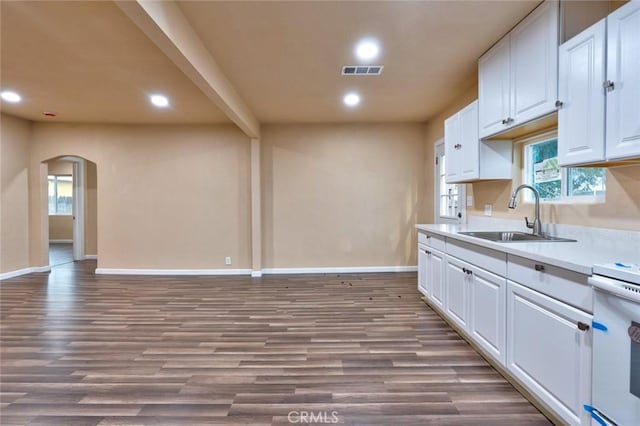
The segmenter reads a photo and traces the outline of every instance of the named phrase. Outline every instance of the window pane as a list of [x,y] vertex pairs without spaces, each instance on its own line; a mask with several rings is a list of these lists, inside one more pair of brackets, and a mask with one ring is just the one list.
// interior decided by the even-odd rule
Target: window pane
[[567,196],[594,196],[603,195],[605,192],[605,169],[601,168],[569,168],[567,171]]
[[560,199],[562,191],[561,182],[561,173],[557,157],[557,139],[553,139],[548,141],[531,145],[527,147],[529,150],[528,160],[532,163],[528,165],[529,169],[529,182],[539,191],[541,199],[549,201]]

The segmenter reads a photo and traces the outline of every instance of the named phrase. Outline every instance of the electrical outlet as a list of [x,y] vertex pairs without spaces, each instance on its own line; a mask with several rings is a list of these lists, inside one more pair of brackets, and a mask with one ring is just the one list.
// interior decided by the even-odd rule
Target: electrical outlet
[[232,263],[232,259],[229,255],[228,257],[225,257],[225,265],[231,265]]
[[492,204],[485,204],[484,209],[484,215],[487,216],[492,216]]

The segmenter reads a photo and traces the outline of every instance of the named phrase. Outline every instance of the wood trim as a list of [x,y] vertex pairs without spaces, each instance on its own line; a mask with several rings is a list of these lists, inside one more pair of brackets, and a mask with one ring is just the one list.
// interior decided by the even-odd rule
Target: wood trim
[[53,239],[49,240],[50,245],[51,244],[69,244],[73,243],[73,240],[67,239]]

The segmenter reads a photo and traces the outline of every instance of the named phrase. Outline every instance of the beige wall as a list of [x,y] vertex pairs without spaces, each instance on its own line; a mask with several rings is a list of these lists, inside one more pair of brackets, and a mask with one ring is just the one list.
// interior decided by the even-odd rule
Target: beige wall
[[[35,123],[33,127],[31,166],[31,200],[35,207],[31,216],[31,260],[34,265],[46,264],[46,252],[42,249],[48,225],[42,221],[41,213],[46,207],[46,196],[43,192],[46,174],[39,163],[63,155],[76,155],[96,163],[99,189],[94,191],[97,202],[97,244],[98,268],[198,269],[219,268],[250,268],[250,245],[249,140],[232,125],[196,125],[188,126],[82,125]],[[224,256],[232,256],[232,266],[224,266]],[[88,197],[93,196],[90,182]]]
[[0,120],[0,173],[1,177],[0,208],[0,273],[13,271],[29,267],[29,207],[28,188],[29,142],[31,127],[30,122],[1,113]]
[[415,265],[415,225],[418,217],[419,199],[424,190],[420,177],[423,169],[424,148],[421,124],[331,124],[321,125],[309,124],[305,125],[265,125],[262,130],[262,161],[263,267],[268,268],[307,267],[389,266]]
[[69,243],[73,238],[73,216],[69,215],[49,215],[48,219],[49,225],[49,240],[69,240]]
[[[607,169],[606,177],[607,187],[606,199],[603,203],[593,204],[543,204],[541,212],[543,222],[547,222],[628,230],[640,230],[640,165]],[[533,206],[522,204],[515,210],[508,210],[507,205],[515,182],[519,180],[519,176],[513,181],[496,181],[480,182],[467,185],[467,195],[473,195],[474,206],[467,209],[468,215],[482,216],[485,204],[493,204],[493,216],[514,219],[521,219],[525,216],[532,216]],[[433,143],[444,135],[444,119],[477,97],[477,87],[474,86],[436,117],[428,122],[426,129],[427,148],[426,153],[427,177],[428,199],[431,204],[427,207],[430,216],[424,216],[423,223],[433,223]]]
[[85,254],[90,255],[97,255],[97,243],[98,239],[97,228],[97,168],[96,164],[90,161],[86,161],[86,168],[85,195]]
[[73,175],[73,163],[68,161],[60,160],[52,160],[47,162],[48,166],[48,171],[49,175]]

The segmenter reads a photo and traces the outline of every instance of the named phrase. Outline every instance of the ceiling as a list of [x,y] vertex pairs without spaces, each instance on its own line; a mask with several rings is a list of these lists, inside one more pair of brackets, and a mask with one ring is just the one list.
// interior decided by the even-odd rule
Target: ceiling
[[[21,94],[24,100],[18,104],[2,103],[3,111],[21,117],[38,121],[133,123],[201,123],[230,122],[227,118],[131,21],[113,2],[65,1],[1,1],[1,90],[12,89]],[[149,105],[148,93],[162,92],[170,97],[172,106],[164,111]],[[44,117],[42,111],[52,111],[59,114],[55,119]]]
[[[179,1],[180,9],[239,95],[260,122],[353,122],[426,121],[472,84],[479,56],[537,5],[540,1],[475,1]],[[3,111],[32,120],[48,120],[41,112],[51,110],[60,114],[53,120],[71,122],[167,123],[207,123],[230,122],[225,116],[135,24],[113,2],[2,2],[1,89],[15,89],[25,98],[20,104],[2,103]],[[355,43],[364,36],[376,37],[381,45],[381,55],[375,63],[385,67],[381,76],[341,76],[341,65],[359,64],[353,53]],[[160,91],[171,98],[172,108],[160,111],[149,105],[146,94]],[[360,92],[361,105],[351,110],[343,106],[341,98],[349,90]]]

